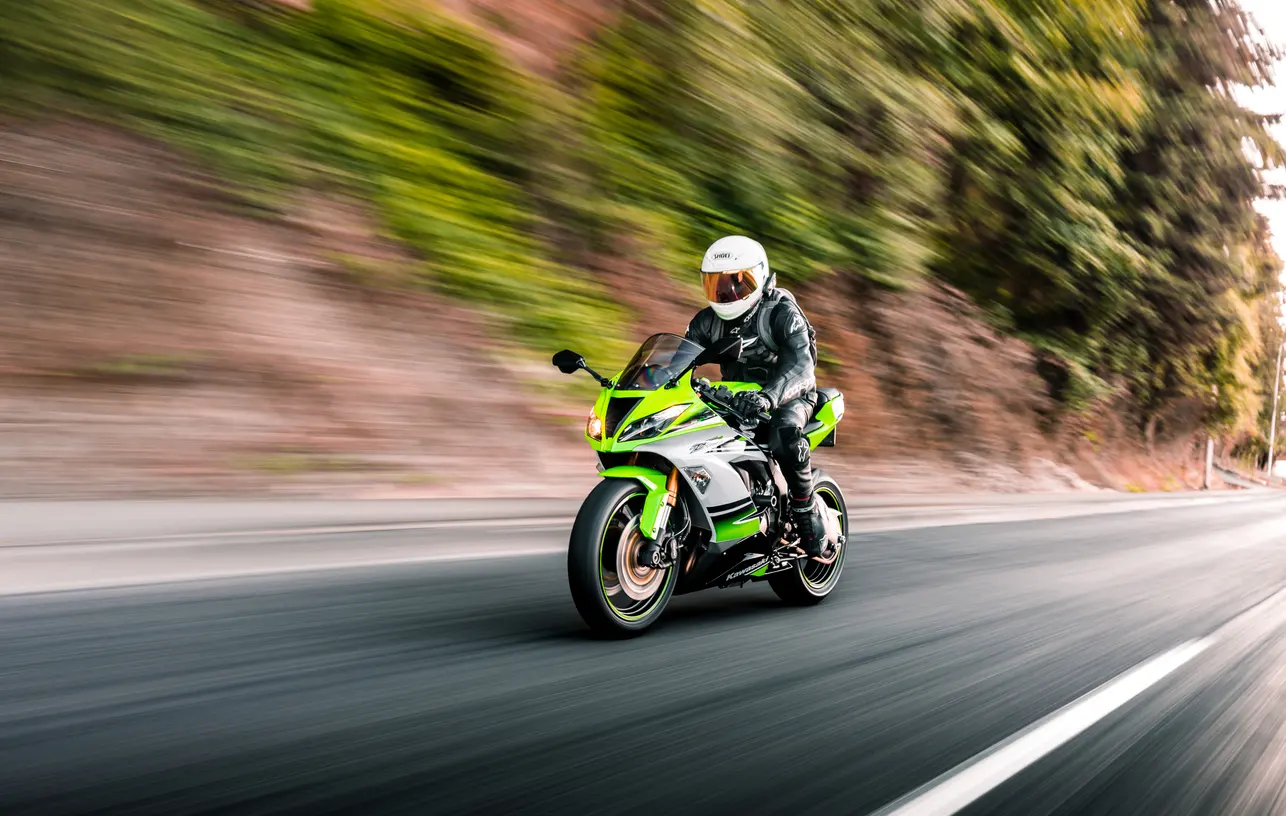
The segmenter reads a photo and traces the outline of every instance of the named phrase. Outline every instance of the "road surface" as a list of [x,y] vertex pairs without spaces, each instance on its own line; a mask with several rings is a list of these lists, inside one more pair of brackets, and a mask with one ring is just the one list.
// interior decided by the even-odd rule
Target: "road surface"
[[[0,526],[0,814],[534,813],[1049,814],[1275,814],[1286,810],[1286,497],[1264,491],[1222,499],[1141,503],[1122,511],[900,529],[874,523],[854,539],[841,588],[818,609],[785,609],[762,585],[677,598],[661,628],[641,639],[612,643],[587,638],[565,587],[563,509],[471,523],[463,510],[446,520],[292,517],[274,530],[269,517],[197,531],[156,521],[91,537],[69,515],[64,540],[34,522],[36,509],[11,507],[9,538]],[[58,563],[75,579],[55,588]]]

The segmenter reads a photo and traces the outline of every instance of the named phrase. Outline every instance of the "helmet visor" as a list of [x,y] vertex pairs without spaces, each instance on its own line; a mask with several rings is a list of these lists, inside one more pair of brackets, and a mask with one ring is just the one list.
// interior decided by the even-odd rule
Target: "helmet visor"
[[713,303],[733,303],[744,299],[757,290],[758,283],[750,268],[727,272],[708,272],[702,274],[703,287],[707,300]]

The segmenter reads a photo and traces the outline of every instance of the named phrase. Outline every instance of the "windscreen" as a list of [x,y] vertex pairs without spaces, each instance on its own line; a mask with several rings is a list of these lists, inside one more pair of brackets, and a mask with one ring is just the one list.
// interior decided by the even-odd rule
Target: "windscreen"
[[658,334],[646,339],[624,370],[616,386],[617,390],[651,391],[661,387],[672,378],[686,370],[695,360],[702,350],[700,345],[673,334]]

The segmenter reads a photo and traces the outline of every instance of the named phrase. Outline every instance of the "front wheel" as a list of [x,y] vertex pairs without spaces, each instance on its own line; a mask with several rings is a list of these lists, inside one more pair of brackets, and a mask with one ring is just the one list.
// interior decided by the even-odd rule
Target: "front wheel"
[[[796,561],[792,569],[768,577],[770,585],[779,598],[791,605],[805,606],[818,604],[827,597],[837,584],[841,574],[847,550],[850,545],[847,541],[841,546],[835,559],[828,565],[807,558]],[[849,535],[848,518],[843,495],[835,481],[820,470],[814,472],[814,491],[826,506],[839,512],[842,532],[846,539]]]
[[624,637],[640,634],[654,624],[668,604],[676,583],[676,568],[653,569],[639,565],[638,555],[646,540],[639,528],[646,492],[638,482],[625,479],[607,479],[596,486],[583,503],[573,526],[568,548],[568,573],[570,588],[577,610],[592,630],[602,635]]

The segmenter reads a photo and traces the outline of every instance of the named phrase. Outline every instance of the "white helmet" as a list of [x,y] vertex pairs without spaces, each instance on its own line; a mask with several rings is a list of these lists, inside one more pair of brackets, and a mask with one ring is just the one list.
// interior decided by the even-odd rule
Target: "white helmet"
[[703,288],[712,309],[721,319],[731,320],[746,314],[761,298],[769,276],[769,268],[765,250],[759,242],[744,236],[727,236],[714,242],[705,253],[701,267]]

